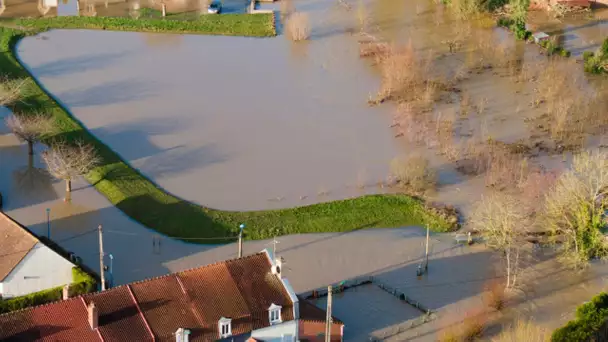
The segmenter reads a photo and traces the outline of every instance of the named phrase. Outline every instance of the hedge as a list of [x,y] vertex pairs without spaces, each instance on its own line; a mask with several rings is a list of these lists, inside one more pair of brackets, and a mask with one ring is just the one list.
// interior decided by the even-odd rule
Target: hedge
[[[12,298],[4,300],[0,300],[0,313],[6,313],[27,308],[30,307],[49,303],[61,300],[62,298],[63,286],[48,289],[22,296]],[[82,270],[78,267],[72,267],[73,283],[70,285],[69,292],[70,297],[93,292],[97,290],[97,282],[93,277]]]

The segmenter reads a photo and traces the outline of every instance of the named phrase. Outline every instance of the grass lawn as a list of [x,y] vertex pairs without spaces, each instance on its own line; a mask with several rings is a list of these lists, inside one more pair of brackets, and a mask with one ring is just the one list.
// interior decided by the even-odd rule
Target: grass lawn
[[[276,36],[273,14],[238,14],[204,15],[199,16],[194,13],[187,13],[169,14],[166,19],[154,18],[155,10],[143,9],[142,16],[147,16],[151,18],[134,19],[125,17],[92,17],[72,16],[41,18],[1,19],[0,24],[9,24],[13,27],[21,27],[28,30],[41,31],[52,29],[97,29],[115,31],[129,31],[200,34],[263,37],[269,37]],[[194,20],[180,20],[190,16]]]
[[[274,233],[281,234],[348,231],[371,227],[395,227],[409,225],[429,225],[434,231],[447,231],[451,226],[446,219],[426,209],[423,202],[404,195],[375,195],[290,209],[248,212],[228,212],[202,207],[172,196],[123,161],[114,151],[98,140],[42,89],[16,59],[14,53],[15,43],[24,36],[34,34],[48,22],[45,18],[39,23],[29,20],[20,21],[38,29],[26,32],[14,29],[0,27],[0,72],[11,82],[27,81],[23,91],[24,101],[15,103],[10,106],[15,112],[28,113],[42,111],[54,117],[60,133],[48,137],[46,144],[54,140],[81,141],[93,144],[104,162],[88,175],[87,179],[102,194],[127,215],[146,226],[169,236],[187,239],[201,243],[214,243],[230,241],[226,239],[203,240],[202,238],[234,237],[239,223],[247,224],[246,239],[261,239],[271,237]],[[66,20],[66,24],[74,21]]]

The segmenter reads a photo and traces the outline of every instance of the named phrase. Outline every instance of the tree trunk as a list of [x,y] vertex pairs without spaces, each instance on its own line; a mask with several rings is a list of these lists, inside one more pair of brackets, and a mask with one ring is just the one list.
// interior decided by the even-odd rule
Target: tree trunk
[[520,251],[521,250],[517,249],[515,251],[515,263],[513,269],[513,280],[511,286],[511,287],[515,287],[519,268],[519,261]]
[[71,189],[72,191],[71,183],[71,179],[66,179],[66,196],[65,201],[70,201],[71,199]]
[[507,265],[506,269],[507,275],[506,288],[508,289],[510,286],[511,266],[510,263],[510,259],[511,255],[510,254],[510,250],[507,249],[505,252],[506,254],[506,259]]
[[34,155],[33,147],[33,143],[32,141],[28,141],[28,153],[30,156]]
[[32,154],[31,153],[28,157],[28,170],[29,170],[33,169],[34,165],[34,159]]

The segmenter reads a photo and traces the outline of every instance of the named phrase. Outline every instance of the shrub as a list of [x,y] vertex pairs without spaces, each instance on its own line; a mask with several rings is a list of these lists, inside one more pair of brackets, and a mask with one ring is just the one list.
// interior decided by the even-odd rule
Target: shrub
[[310,35],[310,31],[309,22],[308,16],[304,13],[294,12],[286,20],[286,29],[289,38],[293,41],[301,41],[309,39]]
[[561,48],[560,53],[561,56],[567,58],[569,58],[571,56],[571,52],[568,50]]
[[488,284],[484,298],[485,303],[490,307],[498,311],[502,310],[504,307],[506,302],[505,297],[505,287],[501,283],[497,281],[493,281]]
[[602,73],[602,70],[600,60],[597,56],[591,56],[591,57],[584,61],[584,71],[590,73],[594,74],[598,74]]
[[546,342],[550,340],[550,336],[548,331],[534,324],[533,322],[525,320],[517,320],[514,324],[505,330],[495,338],[491,340],[494,342],[518,342],[522,341],[531,342]]
[[70,296],[94,292],[97,288],[97,280],[93,277],[78,267],[72,267],[73,282],[70,286]]
[[429,167],[429,163],[426,158],[419,156],[413,156],[406,159],[394,159],[391,163],[391,171],[397,182],[400,186],[407,187],[411,187],[412,190],[417,191],[424,191],[434,188],[436,184],[436,173]]
[[608,38],[606,38],[603,42],[600,50],[603,55],[608,55]]
[[514,22],[512,19],[505,17],[499,17],[497,21],[497,26],[501,27],[505,27],[507,28],[512,27],[510,26],[514,24]]
[[584,51],[583,54],[583,59],[585,62],[591,58],[595,57],[594,56],[594,53],[591,51]]
[[562,174],[553,188],[546,196],[544,217],[546,226],[556,233],[562,233],[563,239],[560,251],[563,261],[576,267],[586,267],[590,258],[600,258],[608,256],[608,248],[601,230],[605,225],[604,219],[606,207],[604,189],[608,188],[608,154],[601,152],[593,153],[585,152],[574,156],[572,163],[572,169]]
[[482,313],[475,315],[467,315],[463,322],[462,339],[465,341],[473,341],[481,336],[484,330],[485,324],[485,319]]
[[585,341],[594,340],[600,340],[595,338],[596,334],[600,332],[605,325],[608,318],[608,293],[602,292],[590,301],[578,307],[576,311],[576,318],[565,325],[565,326],[554,331],[551,337],[551,341],[556,342]]

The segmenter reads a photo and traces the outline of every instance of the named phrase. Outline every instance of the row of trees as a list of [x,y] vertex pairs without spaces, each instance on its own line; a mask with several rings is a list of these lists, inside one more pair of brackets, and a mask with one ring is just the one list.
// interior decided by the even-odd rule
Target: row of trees
[[[66,201],[71,200],[71,182],[76,178],[85,175],[97,165],[99,164],[100,159],[92,146],[81,142],[77,142],[70,144],[64,141],[51,141],[50,148],[42,153],[42,158],[46,165],[49,173],[57,179],[65,181],[66,185]],[[6,125],[19,140],[28,144],[28,152],[30,159],[30,163],[29,167],[33,167],[34,144],[39,142],[53,134],[56,130],[52,117],[40,113],[36,114],[13,114],[5,119]]]
[[535,216],[527,215],[520,201],[505,194],[488,196],[483,199],[471,216],[472,227],[482,233],[487,239],[490,246],[502,252],[505,260],[507,281],[506,288],[515,287],[520,267],[520,259],[525,236],[528,226],[549,233],[553,242],[558,243],[561,260],[573,268],[585,268],[591,258],[602,258],[608,256],[608,248],[602,230],[606,225],[606,208],[608,188],[608,154],[604,152],[584,152],[573,157],[572,167],[557,178],[556,182],[546,193],[542,210]]

